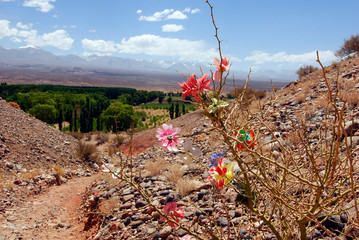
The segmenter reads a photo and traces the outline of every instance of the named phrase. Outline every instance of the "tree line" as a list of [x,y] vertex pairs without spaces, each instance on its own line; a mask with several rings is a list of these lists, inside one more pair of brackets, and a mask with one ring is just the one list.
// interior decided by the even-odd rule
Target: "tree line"
[[58,123],[60,131],[62,130],[63,122],[67,122],[66,131],[80,131],[84,133],[94,131],[122,131],[141,124],[141,114],[134,111],[133,107],[140,104],[150,102],[156,99],[163,99],[165,95],[162,91],[152,91],[138,90],[130,88],[83,87],[62,86],[50,85],[9,85],[5,83],[0,83],[0,97],[10,102],[14,102],[18,103],[22,110],[49,124],[54,124]]

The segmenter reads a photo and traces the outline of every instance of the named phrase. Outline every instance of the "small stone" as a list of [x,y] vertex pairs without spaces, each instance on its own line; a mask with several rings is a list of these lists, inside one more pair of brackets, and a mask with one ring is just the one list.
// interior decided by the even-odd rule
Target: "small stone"
[[138,227],[143,224],[143,221],[142,220],[139,220],[131,222],[130,226],[133,228],[133,229]]
[[130,209],[132,207],[132,203],[126,203],[122,205],[118,208],[121,210],[126,209]]
[[220,217],[216,220],[217,224],[218,224],[222,226],[227,226],[228,225],[228,221],[227,218],[223,217]]
[[136,201],[135,206],[137,208],[141,208],[147,205],[147,202],[143,200],[140,199]]
[[168,237],[171,233],[172,229],[170,226],[168,226],[164,227],[164,228],[160,230],[159,235],[159,237],[164,238],[164,239]]

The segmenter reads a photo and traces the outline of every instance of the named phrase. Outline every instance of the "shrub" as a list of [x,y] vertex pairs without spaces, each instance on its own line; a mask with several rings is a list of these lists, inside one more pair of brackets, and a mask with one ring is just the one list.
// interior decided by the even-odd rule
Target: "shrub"
[[107,134],[103,132],[98,132],[96,136],[97,145],[99,145],[103,144],[109,140],[109,138],[108,134]]
[[336,56],[341,57],[345,57],[354,53],[357,53],[359,50],[359,34],[352,36],[348,39],[344,40],[344,43],[342,47],[336,52]]
[[296,73],[299,77],[300,78],[301,78],[309,74],[318,70],[319,69],[310,65],[305,65],[303,66],[302,66],[298,69]]
[[97,150],[96,146],[95,145],[81,142],[80,141],[76,150],[77,156],[84,161],[89,163],[94,162],[96,163],[98,161]]

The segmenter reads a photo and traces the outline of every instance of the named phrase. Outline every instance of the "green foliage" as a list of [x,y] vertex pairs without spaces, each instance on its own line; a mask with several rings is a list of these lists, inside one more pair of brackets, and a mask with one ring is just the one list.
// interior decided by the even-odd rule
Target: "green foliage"
[[344,43],[342,47],[336,52],[336,56],[343,57],[345,57],[354,53],[357,53],[359,50],[359,34],[358,34],[354,36],[353,35],[348,39],[344,40]]
[[133,107],[127,104],[123,104],[122,102],[118,101],[113,101],[106,110],[102,112],[101,117],[101,121],[105,124],[106,128],[106,130],[110,131],[111,130],[114,132],[121,131],[129,129],[134,121],[133,116],[134,118],[134,112]]
[[29,113],[33,116],[43,121],[51,124],[56,122],[57,112],[55,106],[47,104],[37,104],[37,105],[29,110]]

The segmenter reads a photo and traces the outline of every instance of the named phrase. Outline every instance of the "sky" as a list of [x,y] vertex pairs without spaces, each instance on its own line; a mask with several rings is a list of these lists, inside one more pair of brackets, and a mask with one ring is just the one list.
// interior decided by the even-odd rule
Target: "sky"
[[[180,62],[199,63],[210,66],[213,57],[218,57],[218,46],[208,4],[203,0],[37,0],[0,0],[0,46],[7,48],[17,48],[27,46],[35,46],[59,55],[73,54],[84,57],[95,54],[147,60],[162,60]],[[223,55],[231,59],[232,69],[246,71],[251,67],[254,72],[267,70],[282,71],[294,71],[303,65],[317,66],[315,52],[319,50],[321,61],[326,65],[338,60],[334,54],[342,45],[344,40],[359,33],[359,0],[211,0],[216,25]]]

